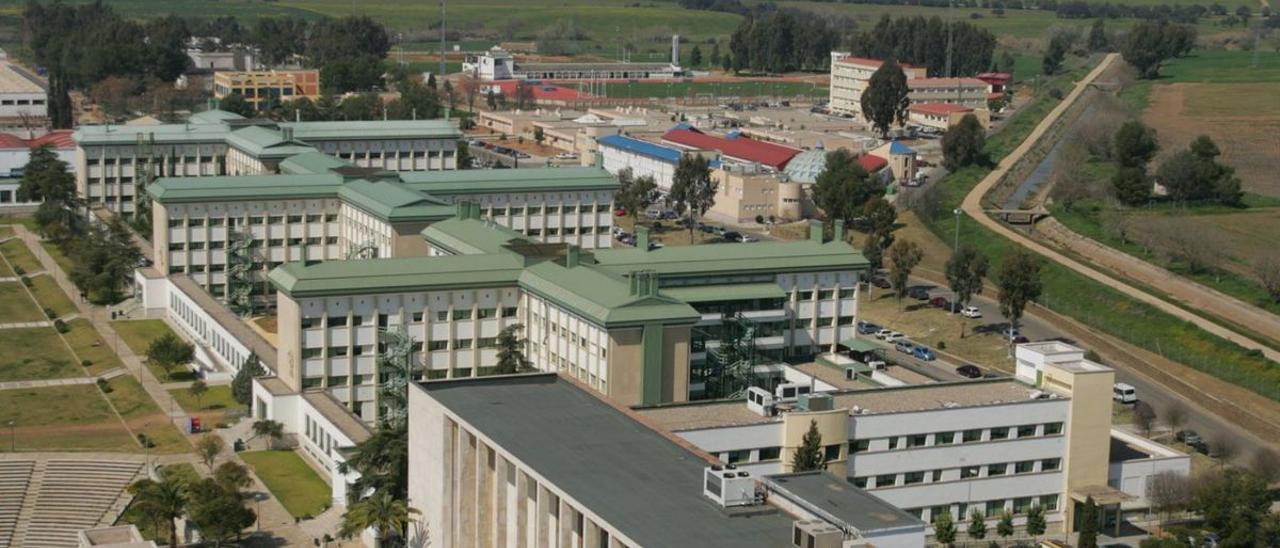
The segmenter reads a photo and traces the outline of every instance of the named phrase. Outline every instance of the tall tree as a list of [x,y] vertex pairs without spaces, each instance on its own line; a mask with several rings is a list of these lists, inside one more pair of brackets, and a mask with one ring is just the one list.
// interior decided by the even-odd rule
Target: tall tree
[[1079,548],[1098,548],[1097,537],[1099,531],[1100,521],[1100,517],[1098,507],[1093,499],[1090,495],[1086,500],[1081,511],[1080,518],[1081,527],[1080,525],[1078,540],[1076,546]]
[[872,199],[883,195],[885,190],[883,183],[870,177],[854,155],[846,149],[841,148],[827,153],[823,170],[817,177],[813,189],[813,202],[824,214],[828,222],[838,219],[843,219],[851,222],[859,216],[864,206]]
[[530,361],[526,357],[523,350],[526,341],[519,336],[524,326],[518,323],[503,328],[498,334],[497,341],[498,352],[495,374],[512,374],[524,372],[532,368]]
[[668,198],[679,215],[687,215],[687,225],[691,239],[696,226],[697,219],[713,206],[718,184],[712,179],[708,159],[699,155],[686,155],[681,158],[673,176],[673,183]]
[[882,137],[887,137],[888,131],[891,125],[905,123],[907,110],[909,103],[909,92],[905,71],[892,59],[886,59],[872,75],[861,97],[861,111],[863,116]]
[[[1010,322],[1011,333],[1016,331],[1026,306],[1040,296],[1042,289],[1042,283],[1040,278],[1041,264],[1036,257],[1025,251],[1016,251],[1006,257],[1000,266],[997,276],[997,285],[999,289],[999,301],[1001,312]],[[1012,344],[1012,335],[1009,342]]]
[[1013,520],[1013,514],[1007,510],[1002,510],[999,515],[999,519],[996,528],[996,533],[1004,540],[1013,535],[1015,531]]
[[968,537],[973,540],[982,540],[986,535],[987,529],[985,521],[985,516],[981,510],[974,508],[970,513],[967,531]]
[[638,219],[640,213],[648,208],[653,202],[657,187],[654,177],[648,175],[640,177],[635,177],[630,167],[620,170],[616,175],[619,181],[619,188],[615,196],[615,204],[624,209],[634,224]]
[[44,145],[32,150],[28,161],[25,165],[17,194],[19,201],[41,201],[34,216],[38,233],[58,243],[62,243],[83,232],[83,219],[78,212],[83,204],[76,191],[75,178],[66,162],[60,160],[50,145]]
[[149,479],[140,480],[130,485],[129,490],[134,496],[132,506],[158,524],[165,523],[171,548],[177,548],[179,541],[175,519],[182,518],[185,513],[188,500],[187,491],[182,481],[173,476],[162,475],[162,479],[158,481]]
[[1206,474],[1196,482],[1191,508],[1204,516],[1204,527],[1232,541],[1223,545],[1246,546],[1267,546],[1257,535],[1263,533],[1261,526],[1269,512],[1270,502],[1266,482],[1251,472],[1238,468],[1223,468]]
[[1152,193],[1152,185],[1141,168],[1122,167],[1114,173],[1111,179],[1112,189],[1116,197],[1121,203],[1133,207],[1145,204],[1150,200]]
[[407,428],[391,428],[379,427],[370,437],[356,445],[349,455],[346,461],[339,465],[339,470],[345,474],[353,470],[359,473],[359,477],[348,491],[350,503],[354,503],[363,494],[371,491],[389,493],[393,498],[402,499],[407,498],[408,476],[408,439]]
[[1044,534],[1047,528],[1045,516],[1045,508],[1041,505],[1037,504],[1028,509],[1025,527],[1026,533],[1032,537],[1033,541],[1033,545],[1037,543],[1039,536]]
[[1144,168],[1154,156],[1158,149],[1158,144],[1154,130],[1137,120],[1132,120],[1123,124],[1117,131],[1114,137],[1113,149],[1116,160],[1122,167],[1137,168]]
[[887,253],[889,273],[889,280],[901,308],[901,299],[906,296],[912,270],[919,264],[923,257],[923,253],[919,246],[912,241],[903,239],[896,242],[889,248]]
[[703,59],[701,50],[698,45],[695,44],[692,48],[690,52],[690,67],[701,67]]
[[224,542],[240,536],[243,530],[254,523],[257,517],[254,511],[244,506],[248,496],[235,486],[224,482],[219,482],[217,478],[205,478],[193,483],[189,488],[190,493],[189,510],[190,517],[199,527],[203,540],[213,542],[215,547],[219,547]]
[[379,492],[350,506],[344,514],[339,535],[346,539],[356,536],[366,529],[371,528],[376,529],[380,546],[395,546],[397,541],[404,538],[405,529],[409,522],[410,514],[416,514],[417,510],[410,508],[404,500],[395,498],[388,492]]
[[267,446],[268,450],[274,449],[276,444],[284,435],[284,429],[282,423],[272,420],[258,420],[253,423],[252,428],[255,437],[263,437],[267,438]]
[[1106,32],[1104,19],[1100,17],[1095,20],[1090,29],[1087,40],[1087,45],[1090,52],[1099,52],[1109,50],[1109,40]]
[[1153,79],[1158,77],[1161,63],[1167,59],[1184,54],[1194,46],[1196,33],[1193,28],[1163,19],[1149,19],[1140,22],[1130,29],[1120,47],[1120,51],[1124,59],[1137,69],[1142,78]]
[[209,389],[205,381],[201,379],[197,379],[189,386],[187,390],[196,400],[197,408],[202,408],[200,401],[202,397]]
[[248,118],[255,118],[258,114],[253,105],[247,102],[244,97],[237,93],[231,93],[219,99],[217,105],[219,110],[230,112]]
[[944,166],[951,172],[970,165],[978,165],[986,162],[985,145],[986,131],[979,120],[972,114],[966,114],[957,125],[947,130],[941,142],[944,156]]
[[225,447],[225,442],[220,436],[211,433],[201,436],[194,445],[197,454],[201,460],[212,473],[213,466],[219,456]]
[[172,333],[165,333],[150,343],[146,352],[147,360],[155,364],[165,371],[168,376],[175,367],[190,363],[194,358],[194,347]]
[[792,472],[799,472],[825,469],[826,463],[821,434],[818,430],[816,420],[812,420],[809,429],[803,436],[801,445],[796,448],[792,456]]
[[1057,33],[1050,39],[1045,52],[1042,58],[1042,70],[1045,75],[1053,75],[1059,70],[1071,45],[1067,34],[1063,33]]
[[[974,295],[982,294],[984,282],[989,266],[988,258],[971,245],[967,244],[956,250],[948,260],[945,266],[945,273],[950,289],[955,293],[956,307],[961,308],[968,305]],[[960,319],[961,339],[965,335],[964,331],[965,319],[964,315],[958,315]]]
[[231,383],[231,391],[234,400],[243,406],[250,407],[252,403],[252,379],[265,375],[266,372],[255,353],[251,352],[241,365]]

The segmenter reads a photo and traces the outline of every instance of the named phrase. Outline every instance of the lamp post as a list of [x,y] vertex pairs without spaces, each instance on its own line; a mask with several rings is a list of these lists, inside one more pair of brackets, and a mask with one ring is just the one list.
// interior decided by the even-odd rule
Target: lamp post
[[955,229],[953,249],[953,253],[958,250],[958,245],[959,229],[960,219],[963,212],[960,208],[955,208],[953,212],[955,219]]
[[10,452],[16,452],[15,431],[15,425],[17,421],[13,420],[8,421],[8,425],[11,431],[11,445]]

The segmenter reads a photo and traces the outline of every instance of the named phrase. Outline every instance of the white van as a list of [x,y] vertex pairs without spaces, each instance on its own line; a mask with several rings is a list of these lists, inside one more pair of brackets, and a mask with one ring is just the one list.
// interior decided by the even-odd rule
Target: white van
[[1132,386],[1125,383],[1116,383],[1113,387],[1113,399],[1117,402],[1124,404],[1137,403],[1136,389]]

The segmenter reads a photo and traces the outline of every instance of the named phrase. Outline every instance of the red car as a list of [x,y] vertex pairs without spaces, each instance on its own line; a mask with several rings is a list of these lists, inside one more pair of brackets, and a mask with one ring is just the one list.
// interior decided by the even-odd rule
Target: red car
[[948,304],[948,300],[944,297],[933,297],[929,302],[931,306],[938,308],[946,308]]
[[627,215],[627,214],[626,210],[622,208],[618,208],[613,211],[613,215],[616,217],[623,217]]

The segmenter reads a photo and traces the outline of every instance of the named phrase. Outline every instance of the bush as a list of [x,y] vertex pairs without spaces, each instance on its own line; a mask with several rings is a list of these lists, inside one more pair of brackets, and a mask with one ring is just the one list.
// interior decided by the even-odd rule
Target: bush
[[935,347],[939,350],[944,350],[946,349],[946,345],[945,341],[938,341]]
[[54,326],[57,331],[62,334],[69,332],[69,327],[62,319],[54,320]]
[[24,276],[26,272],[22,267],[14,265],[11,269],[19,276]]
[[229,424],[225,422],[219,422],[215,424],[215,428],[218,429],[224,429],[229,428]]
[[105,393],[111,393],[113,390],[106,379],[99,378],[96,382],[97,385],[100,390]]
[[761,215],[756,215],[754,221],[758,224],[764,224],[764,217]]
[[33,283],[31,279],[30,278],[26,276],[22,276],[21,278],[21,282],[28,288],[32,287]]
[[1063,99],[1064,95],[1060,89],[1056,88],[1049,89],[1048,95],[1055,100],[1059,100]]
[[46,307],[42,309],[44,313],[50,320],[56,319],[58,315],[52,308]]
[[89,367],[93,365],[93,361],[86,359],[85,359],[81,361],[82,368],[83,367]]

